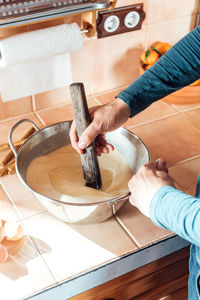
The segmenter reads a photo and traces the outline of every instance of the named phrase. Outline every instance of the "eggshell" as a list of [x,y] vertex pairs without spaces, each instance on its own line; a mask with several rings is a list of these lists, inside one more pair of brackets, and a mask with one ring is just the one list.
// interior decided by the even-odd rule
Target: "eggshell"
[[8,257],[8,253],[6,248],[2,245],[0,243],[0,263],[2,263],[6,261]]
[[24,244],[24,237],[20,238],[22,239],[14,240],[7,240],[5,237],[4,239],[1,243],[6,249],[9,254],[10,255],[14,255],[21,249]]
[[17,222],[7,221],[4,226],[5,232],[5,236],[7,240],[17,240],[22,238],[24,233],[23,230],[22,226],[21,225],[16,223]]
[[3,224],[4,226],[4,224],[3,220],[0,220],[0,242],[4,239],[5,235],[5,230]]

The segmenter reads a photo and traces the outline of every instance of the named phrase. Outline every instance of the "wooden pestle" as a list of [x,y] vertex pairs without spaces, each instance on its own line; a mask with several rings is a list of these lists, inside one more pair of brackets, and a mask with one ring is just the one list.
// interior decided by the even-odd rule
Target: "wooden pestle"
[[[86,97],[83,83],[74,83],[70,85],[70,89],[74,114],[74,117],[76,125],[78,138],[80,137],[83,131],[87,128],[91,121],[88,109]],[[96,151],[94,141],[93,143],[87,147],[83,152],[81,156],[81,161],[83,172],[84,178],[87,186],[97,189],[101,189],[102,183],[99,165],[98,163]]]

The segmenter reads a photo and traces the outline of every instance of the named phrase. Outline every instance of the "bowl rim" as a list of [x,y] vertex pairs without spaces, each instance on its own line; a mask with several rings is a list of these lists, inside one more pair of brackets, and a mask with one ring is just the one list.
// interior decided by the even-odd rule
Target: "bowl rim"
[[[58,204],[70,205],[75,206],[80,206],[82,207],[99,205],[108,204],[112,204],[112,202],[121,201],[125,200],[126,198],[130,196],[130,192],[125,193],[112,198],[96,202],[80,203],[69,202],[56,199],[43,195],[36,191],[28,185],[28,184],[22,177],[19,171],[18,166],[18,159],[22,150],[25,145],[32,137],[36,135],[42,131],[46,130],[51,127],[53,127],[60,124],[67,123],[72,123],[72,120],[67,120],[69,121],[65,121],[57,122],[48,126],[46,126],[35,132],[21,145],[17,152],[15,163],[16,172],[18,177],[21,181],[33,194],[37,194],[40,198],[41,197],[47,201],[55,202]],[[147,155],[148,163],[150,160],[150,155],[149,151],[147,147],[144,143],[138,136],[128,129],[121,126],[117,129],[116,130],[120,129],[121,131],[125,131],[127,132],[136,138],[143,146],[146,151]]]

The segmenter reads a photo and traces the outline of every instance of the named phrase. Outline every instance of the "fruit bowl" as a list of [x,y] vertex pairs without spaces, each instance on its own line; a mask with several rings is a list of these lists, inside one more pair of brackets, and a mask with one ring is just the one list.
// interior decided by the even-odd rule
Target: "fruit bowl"
[[[185,105],[191,104],[200,103],[200,79],[199,79],[192,84],[181,89],[161,99],[167,103],[174,104],[187,104]],[[139,68],[139,74],[141,75],[148,69],[164,54],[172,47],[167,43],[161,42],[157,42],[152,45],[145,51],[141,54]]]

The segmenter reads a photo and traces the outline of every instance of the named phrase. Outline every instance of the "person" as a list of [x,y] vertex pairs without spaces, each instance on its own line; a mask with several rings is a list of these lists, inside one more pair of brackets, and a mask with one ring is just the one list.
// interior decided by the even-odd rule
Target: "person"
[[[104,153],[108,153],[113,150],[113,146],[107,142],[105,136],[106,132],[111,131],[121,126],[129,117],[133,117],[140,112],[145,109],[154,102],[179,89],[190,84],[200,78],[200,25],[185,36],[179,41],[154,64],[151,68],[147,70],[127,88],[119,93],[114,100],[107,104],[92,108],[90,112],[92,122],[90,124],[78,139],[74,120],[72,123],[70,134],[71,144],[81,155],[86,147],[95,139],[97,155]],[[161,160],[157,162],[151,162],[141,167],[128,183],[131,194],[130,199],[130,203],[140,209],[140,211],[152,220],[156,225],[174,232],[191,243],[189,268],[188,293],[188,299],[195,300],[200,298],[200,191],[200,175],[198,178],[197,188],[195,198],[178,190],[174,187],[172,178],[168,174],[167,166],[165,161]]]

